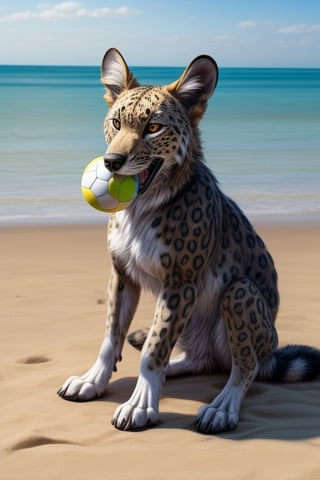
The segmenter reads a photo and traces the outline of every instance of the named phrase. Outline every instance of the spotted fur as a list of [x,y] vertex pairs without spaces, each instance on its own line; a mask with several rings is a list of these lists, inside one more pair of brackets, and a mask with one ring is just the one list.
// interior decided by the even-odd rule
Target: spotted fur
[[[105,162],[109,169],[123,175],[138,175],[144,188],[128,208],[113,215],[109,220],[108,244],[112,260],[112,271],[109,284],[107,330],[97,360],[91,369],[81,377],[70,377],[57,393],[65,399],[77,401],[90,400],[103,394],[121,356],[122,347],[138,303],[141,288],[150,289],[158,298],[151,329],[131,333],[129,343],[142,350],[140,372],[134,392],[127,402],[117,408],[112,422],[116,428],[126,430],[142,429],[158,422],[161,387],[166,375],[221,371],[230,372],[228,382],[219,395],[208,405],[201,408],[196,419],[196,428],[202,432],[218,432],[235,428],[238,423],[240,406],[248,389],[256,377],[274,380],[296,381],[316,377],[320,370],[320,351],[309,347],[289,347],[277,350],[278,341],[275,323],[279,302],[276,272],[273,261],[264,243],[237,205],[222,193],[213,175],[204,163],[198,128],[199,121],[216,86],[218,75],[216,63],[208,56],[197,57],[176,82],[166,86],[140,87],[118,50],[112,49],[105,54],[102,65],[102,80],[106,87],[105,97],[109,107],[104,126],[108,148],[105,155]],[[172,349],[178,341],[183,354],[170,360]]]

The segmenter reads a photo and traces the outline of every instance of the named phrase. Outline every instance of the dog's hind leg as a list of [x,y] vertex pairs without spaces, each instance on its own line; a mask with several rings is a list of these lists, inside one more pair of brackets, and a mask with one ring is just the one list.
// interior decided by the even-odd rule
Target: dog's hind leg
[[273,322],[272,312],[266,300],[252,281],[244,277],[231,284],[225,292],[221,304],[221,310],[227,329],[232,360],[232,368],[228,382],[219,395],[209,404],[202,407],[199,411],[196,421],[196,428],[203,433],[215,433],[233,429],[238,425],[240,407],[247,391],[258,373],[261,363],[271,357],[277,346],[277,334]]

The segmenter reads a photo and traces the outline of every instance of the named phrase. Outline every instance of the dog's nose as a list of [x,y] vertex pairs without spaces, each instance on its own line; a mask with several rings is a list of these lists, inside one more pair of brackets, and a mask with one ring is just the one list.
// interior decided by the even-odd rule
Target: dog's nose
[[118,171],[124,164],[126,161],[127,157],[121,154],[115,153],[106,153],[103,158],[104,158],[104,163],[106,167],[109,171],[114,172]]

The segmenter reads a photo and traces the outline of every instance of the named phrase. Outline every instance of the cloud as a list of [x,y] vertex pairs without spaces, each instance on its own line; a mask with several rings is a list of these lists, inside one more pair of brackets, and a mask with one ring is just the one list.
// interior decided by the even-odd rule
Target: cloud
[[238,24],[239,27],[242,28],[252,28],[258,26],[258,22],[253,20],[246,20],[248,21],[243,21]]
[[284,35],[298,35],[309,34],[315,32],[320,32],[320,24],[294,24],[280,27],[271,21],[265,20],[258,21],[254,20],[245,20],[238,23],[238,27],[245,29],[249,29],[257,27],[269,27],[272,32]]
[[21,22],[31,20],[37,20],[50,21],[70,19],[92,18],[92,19],[104,17],[115,17],[136,15],[140,13],[138,10],[131,9],[125,6],[114,8],[105,7],[103,8],[90,9],[84,8],[82,3],[78,2],[62,2],[51,5],[39,5],[36,10],[28,10],[15,12],[5,15],[0,15],[0,22]]
[[288,35],[297,35],[315,32],[320,31],[320,24],[294,24],[286,27],[278,28],[277,33]]

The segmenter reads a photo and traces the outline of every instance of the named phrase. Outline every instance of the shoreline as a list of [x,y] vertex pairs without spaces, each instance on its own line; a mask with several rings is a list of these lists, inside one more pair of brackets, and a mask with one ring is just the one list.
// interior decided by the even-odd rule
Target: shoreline
[[[296,228],[300,229],[302,228],[315,230],[320,229],[320,218],[311,216],[299,217],[292,216],[283,218],[280,216],[260,217],[256,219],[246,215],[247,218],[255,229],[285,229],[287,228],[291,230]],[[25,230],[58,229],[68,229],[81,228],[85,229],[90,228],[97,229],[106,227],[108,223],[108,215],[106,215],[105,219],[91,220],[59,221],[26,223],[0,224],[0,233],[9,230]]]

